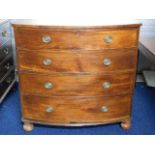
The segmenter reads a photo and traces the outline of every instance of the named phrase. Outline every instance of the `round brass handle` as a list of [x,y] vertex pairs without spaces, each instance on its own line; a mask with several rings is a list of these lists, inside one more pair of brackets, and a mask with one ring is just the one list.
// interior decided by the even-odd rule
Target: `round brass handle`
[[112,64],[112,61],[110,59],[106,58],[103,60],[103,64],[106,66],[108,66]]
[[43,64],[47,66],[52,64],[52,60],[48,58],[43,60]]
[[102,85],[103,88],[106,89],[110,88],[110,82],[104,82]]
[[104,112],[105,113],[109,111],[108,107],[106,106],[102,106],[101,108],[101,112]]
[[110,35],[106,35],[104,38],[104,42],[107,43],[111,43],[113,41],[113,37]]
[[54,109],[52,108],[54,107],[47,107],[45,111],[48,113],[52,113]]
[[47,82],[44,84],[44,88],[47,89],[52,89],[53,88],[53,84],[51,82]]
[[7,31],[3,31],[2,34],[3,37],[7,37]]
[[51,41],[52,43],[52,38],[49,36],[43,36],[42,38],[42,42],[46,44],[50,43]]
[[53,84],[51,82],[47,82],[44,84],[44,88],[47,89],[52,89],[53,88]]
[[2,51],[7,55],[9,54],[9,50],[10,49],[6,48]]

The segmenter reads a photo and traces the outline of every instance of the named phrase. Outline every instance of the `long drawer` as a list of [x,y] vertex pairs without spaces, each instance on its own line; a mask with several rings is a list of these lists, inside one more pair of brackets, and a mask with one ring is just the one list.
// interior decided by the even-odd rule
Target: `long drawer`
[[131,96],[126,95],[124,96],[103,97],[87,98],[81,98],[53,97],[50,98],[34,96],[22,96],[22,108],[23,118],[25,119],[41,121],[48,123],[99,123],[117,120],[125,117],[130,115],[131,103]]
[[25,28],[19,29],[21,28],[15,28],[16,42],[17,48],[32,49],[36,50],[37,49],[91,49],[89,50],[98,49],[111,49],[126,48],[137,47],[138,30],[135,28],[136,29],[116,30],[108,30],[85,29],[85,31],[79,30],[78,29],[73,31],[69,30],[60,29],[59,31],[52,30],[52,26],[50,30],[36,29],[33,30]]
[[4,44],[10,39],[11,35],[10,23],[8,22],[5,23],[1,25],[0,26],[0,46],[2,46]]
[[81,74],[73,75],[62,74],[58,75],[42,74],[24,73],[20,73],[20,84],[22,93],[39,94],[45,96],[92,96],[105,95],[109,95],[124,94],[131,93],[132,91],[134,80],[134,72],[129,72],[131,73],[126,73],[122,74],[118,73],[110,74],[85,75],[79,75]]
[[47,73],[52,72],[70,72],[74,73],[85,72],[103,72],[118,71],[131,70],[135,70],[136,66],[137,58],[137,51],[136,49],[132,49],[130,50],[110,50],[90,51],[92,52],[82,50],[78,51],[70,50],[62,50],[58,52],[58,51],[51,50],[33,51],[20,50],[18,51],[19,55],[19,70],[27,70],[37,72]]

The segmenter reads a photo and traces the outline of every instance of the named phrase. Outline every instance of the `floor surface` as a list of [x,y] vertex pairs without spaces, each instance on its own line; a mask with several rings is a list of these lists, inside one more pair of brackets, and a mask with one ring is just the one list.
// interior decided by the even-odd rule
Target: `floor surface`
[[9,94],[4,101],[0,106],[0,134],[3,135],[150,135],[155,134],[155,88],[151,88],[147,87],[144,83],[137,83],[136,86],[135,90],[133,103],[132,118],[132,126],[130,130],[125,131],[120,128],[120,124],[103,125],[99,126],[91,127],[73,128],[65,127],[59,127],[47,126],[35,125],[35,129],[31,132],[25,132],[22,127],[21,116],[20,106],[19,95],[18,87],[13,91],[9,93]]

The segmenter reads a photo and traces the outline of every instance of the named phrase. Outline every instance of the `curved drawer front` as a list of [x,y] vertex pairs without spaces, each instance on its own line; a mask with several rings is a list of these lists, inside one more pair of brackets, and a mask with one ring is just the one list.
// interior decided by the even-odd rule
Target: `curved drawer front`
[[125,93],[130,93],[132,92],[133,82],[133,77],[134,73],[118,74],[111,74],[107,75],[102,74],[98,75],[64,75],[66,74],[56,76],[39,74],[21,73],[20,75],[20,79],[21,89],[23,93],[38,94],[45,96],[88,96],[109,95],[113,95]]
[[26,119],[41,121],[48,123],[100,123],[110,121],[115,121],[115,120],[123,118],[130,115],[131,97],[129,96],[118,96],[110,97],[84,98],[60,98],[62,97],[51,98],[32,96],[22,96],[22,104],[23,118]]
[[137,47],[138,29],[124,30],[112,30],[108,31],[103,29],[104,30],[88,30],[90,29],[83,31],[78,30],[76,31],[63,31],[63,29],[59,31],[55,31],[51,29],[50,31],[44,30],[35,30],[23,29],[25,28],[20,29],[16,28],[18,29],[15,29],[16,41],[17,48],[36,49],[34,50],[41,49],[92,49],[90,50],[97,49],[109,49],[126,48]]
[[81,50],[80,52],[68,51],[57,52],[51,51],[51,53],[50,54],[50,49],[48,52],[44,51],[40,52],[24,51],[20,50],[22,51],[19,51],[19,69],[22,70],[27,70],[37,72],[47,73],[52,72],[70,72],[74,73],[85,72],[103,72],[116,71],[131,70],[135,70],[137,59],[137,51],[135,50],[120,50],[104,51],[97,52],[93,51],[90,53],[87,51],[83,51]]

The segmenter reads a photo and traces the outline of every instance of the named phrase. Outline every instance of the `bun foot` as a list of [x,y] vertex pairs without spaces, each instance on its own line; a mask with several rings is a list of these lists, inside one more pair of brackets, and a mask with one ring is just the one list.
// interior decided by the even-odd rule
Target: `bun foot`
[[122,129],[127,130],[131,128],[131,121],[127,120],[128,121],[121,122],[121,125]]
[[32,123],[24,122],[23,127],[24,130],[29,132],[33,130],[34,127]]

